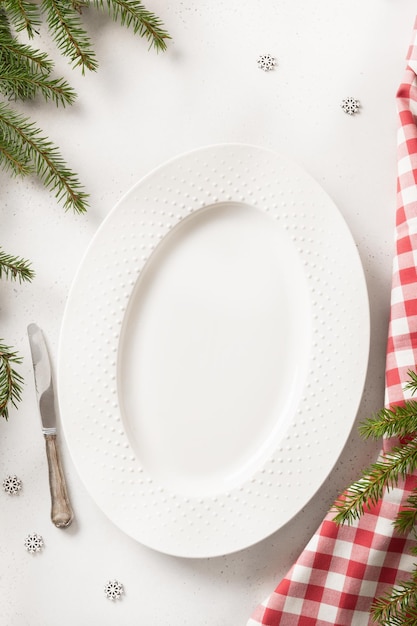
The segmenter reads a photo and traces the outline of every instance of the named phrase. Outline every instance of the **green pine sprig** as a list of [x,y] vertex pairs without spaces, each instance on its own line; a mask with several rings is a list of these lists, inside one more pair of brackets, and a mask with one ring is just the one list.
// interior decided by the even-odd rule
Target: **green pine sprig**
[[47,54],[34,49],[30,46],[19,43],[16,39],[3,37],[3,44],[0,51],[0,56],[2,64],[6,66],[6,69],[12,70],[18,68],[26,71],[30,75],[38,73],[46,75],[51,75],[53,68],[53,64]]
[[7,420],[9,416],[9,409],[10,405],[16,407],[17,403],[21,401],[23,379],[13,366],[21,363],[21,357],[9,347],[3,344],[0,339],[0,416]]
[[95,71],[98,65],[92,42],[82,21],[83,11],[92,8],[106,10],[111,18],[147,40],[158,51],[166,49],[166,42],[170,37],[159,18],[145,8],[140,0],[55,0],[44,0],[40,3],[27,0],[0,0],[0,95],[5,100],[0,105],[0,167],[14,175],[37,175],[45,186],[53,192],[66,209],[71,208],[78,212],[84,212],[88,205],[88,194],[82,190],[78,177],[67,165],[56,146],[46,138],[36,124],[16,112],[10,104],[10,100],[29,100],[39,96],[46,100],[62,106],[73,104],[77,94],[63,78],[53,76],[54,63],[48,55],[18,41],[16,33],[25,31],[29,38],[33,39],[44,19],[61,55],[69,59],[74,67],[80,67],[83,73],[87,70]]
[[[75,101],[76,95],[74,91],[63,78],[51,79],[43,70],[39,71],[33,68],[28,71],[28,67],[14,67],[9,63],[5,62],[0,59],[0,93],[8,99],[14,99],[27,100],[32,99],[39,94],[43,97],[45,101],[51,100],[57,105],[62,105],[71,104]],[[29,62],[30,58],[26,57]]]
[[107,11],[114,21],[120,21],[121,25],[133,29],[134,33],[143,37],[158,51],[162,51],[166,50],[167,42],[170,38],[170,36],[164,27],[161,19],[145,8],[140,0],[93,0],[93,5],[100,9],[105,9],[107,6]]
[[87,194],[82,190],[82,186],[77,177],[67,166],[57,147],[45,137],[41,135],[41,131],[27,118],[17,113],[8,105],[0,102],[0,151],[2,141],[6,143],[9,148],[8,152],[0,152],[0,163],[15,173],[21,173],[20,167],[24,167],[24,172],[36,173],[46,187],[54,192],[58,201],[62,201],[65,209],[72,209],[79,213],[86,211]]
[[417,468],[417,439],[413,439],[404,445],[395,447],[390,451],[381,455],[380,459],[370,465],[363,473],[360,479],[351,484],[349,488],[334,502],[334,509],[337,513],[334,519],[338,523],[352,523],[362,515],[364,511],[377,503],[382,497],[385,490],[393,488],[398,485],[400,479],[404,479],[409,474],[413,473]]
[[[0,94],[4,99],[0,104],[0,167],[14,176],[36,175],[46,187],[54,193],[57,199],[63,203],[66,209],[71,208],[77,212],[85,212],[88,205],[88,194],[83,190],[76,174],[69,168],[57,147],[45,137],[35,123],[16,111],[10,100],[27,100],[40,96],[46,101],[52,101],[58,106],[72,105],[77,94],[64,79],[52,77],[53,63],[46,54],[20,43],[12,33],[10,22],[16,18],[15,13],[10,20],[3,6],[0,10]],[[16,0],[15,6],[16,12],[20,5]]]
[[3,10],[10,20],[17,32],[27,31],[29,38],[33,38],[38,31],[41,24],[41,18],[38,4],[36,3],[25,0],[3,0],[4,9]]
[[358,429],[363,438],[371,438],[378,439],[384,437],[390,438],[393,437],[403,437],[417,431],[417,400],[406,400],[404,405],[394,406],[390,408],[383,408],[376,414],[362,423]]
[[[381,454],[377,461],[364,470],[360,478],[352,483],[335,502],[332,509],[335,514],[334,521],[339,524],[346,523],[351,524],[357,520],[383,497],[385,490],[389,490],[397,486],[400,480],[416,472],[417,468],[417,402],[413,399],[407,399],[402,405],[382,409],[361,424],[359,431],[363,438],[398,438],[402,442],[387,452]],[[375,599],[370,610],[373,620],[382,626],[417,626],[417,564],[410,574],[410,580],[399,582],[380,597]],[[417,539],[417,487],[409,495],[405,504],[392,522],[395,529],[400,533],[411,534]],[[409,379],[404,388],[413,394],[417,392],[417,372],[408,371]],[[410,551],[417,556],[417,545]]]
[[[22,176],[35,175],[66,209],[71,209],[79,213],[86,211],[88,204],[88,195],[84,190],[76,173],[70,169],[57,146],[48,139],[36,123],[16,110],[15,103],[40,98],[64,107],[73,104],[77,94],[64,79],[53,75],[54,63],[47,54],[19,41],[18,34],[23,32],[32,41],[45,20],[59,52],[70,60],[73,67],[80,67],[82,72],[97,70],[98,64],[91,40],[82,22],[82,12],[90,8],[106,9],[110,17],[122,25],[133,29],[134,33],[146,39],[157,51],[166,49],[166,41],[170,37],[159,18],[145,9],[140,0],[97,0],[34,0],[0,0],[0,167],[12,176]],[[14,367],[20,360],[16,353],[6,345],[0,344],[0,415],[7,419],[10,405],[16,406],[21,397],[22,379]],[[5,254],[0,247],[0,277],[23,281],[32,279],[34,274],[28,261]]]
[[[16,407],[21,398],[23,378],[16,370],[14,366],[21,363],[21,359],[13,349],[3,344],[3,340],[0,340],[0,417],[8,419],[10,405]],[[34,276],[34,272],[29,261],[20,257],[11,255],[6,253],[0,248],[0,278],[4,277],[21,282],[24,281],[31,281]]]
[[404,390],[409,391],[414,395],[417,391],[417,374],[414,370],[409,370],[408,373],[409,379],[404,386]]
[[411,580],[407,581],[401,581],[388,591],[374,601],[371,607],[371,613],[374,620],[379,624],[383,626],[415,626],[417,623],[417,572],[413,572]]
[[91,40],[87,33],[83,27],[80,13],[74,9],[73,4],[64,0],[43,0],[41,7],[43,12],[46,16],[48,26],[51,33],[60,52],[65,56],[69,58],[74,67],[80,66],[83,73],[86,69],[93,71],[97,69],[98,65],[93,49]]
[[29,261],[20,257],[11,255],[4,252],[0,246],[0,279],[4,277],[13,280],[17,280],[20,282],[29,282],[34,278],[35,274]]
[[404,508],[401,509],[393,523],[396,530],[402,534],[410,533],[414,531],[417,527],[417,489],[411,492],[406,501]]

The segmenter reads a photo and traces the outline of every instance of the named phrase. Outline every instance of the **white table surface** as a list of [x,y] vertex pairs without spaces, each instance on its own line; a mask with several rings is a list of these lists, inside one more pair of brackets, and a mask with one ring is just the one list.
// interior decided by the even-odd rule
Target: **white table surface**
[[[200,146],[228,141],[261,145],[292,157],[321,184],[338,206],[352,232],[365,269],[371,308],[371,343],[368,376],[356,423],[383,405],[384,358],[388,321],[395,205],[396,147],[395,93],[402,78],[415,15],[413,0],[321,1],[315,2],[284,0],[253,2],[206,0],[151,1],[145,4],[162,18],[173,38],[164,54],[148,51],[146,42],[93,12],[85,18],[94,40],[100,66],[98,73],[82,77],[55,54],[57,68],[79,92],[77,103],[65,111],[37,103],[21,109],[29,113],[60,148],[91,194],[91,207],[84,217],[65,212],[35,179],[13,180],[0,173],[0,244],[5,251],[31,259],[37,276],[33,283],[21,285],[1,280],[0,336],[19,351],[24,360],[20,370],[26,381],[22,402],[0,426],[0,479],[12,473],[23,479],[22,493],[16,498],[0,492],[0,622],[6,626],[142,625],[151,626],[235,626],[245,624],[255,606],[271,591],[299,554],[336,496],[376,454],[378,446],[360,441],[355,427],[335,468],[322,488],[289,524],[255,546],[227,556],[208,559],[180,559],[152,551],[126,536],[105,517],[83,485],[62,437],[61,450],[76,520],[68,530],[57,530],[51,523],[46,457],[37,413],[26,326],[35,320],[44,330],[52,357],[57,363],[59,334],[66,300],[80,260],[99,225],[122,195],[142,176],[171,157]],[[126,594],[120,603],[104,598],[104,584],[114,577],[124,583]],[[24,550],[24,538],[32,531],[44,537],[45,549],[36,556]],[[361,114],[348,117],[339,106],[348,95],[361,100]],[[268,73],[258,70],[256,59],[267,52],[279,60],[275,70]],[[37,43],[50,51],[53,47],[46,35]]]

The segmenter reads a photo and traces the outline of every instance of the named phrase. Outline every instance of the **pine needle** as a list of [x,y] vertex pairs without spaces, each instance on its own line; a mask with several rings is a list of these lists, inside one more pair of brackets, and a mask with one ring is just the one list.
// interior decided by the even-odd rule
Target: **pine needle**
[[[362,476],[348,487],[346,491],[337,499],[332,508],[335,513],[334,521],[339,524],[352,523],[363,515],[365,510],[378,503],[386,491],[398,485],[399,480],[416,473],[417,467],[417,400],[406,400],[403,405],[383,408],[360,425],[360,433],[364,438],[397,437],[404,443],[381,455],[379,459],[362,472]],[[371,616],[375,623],[381,626],[417,626],[417,565],[415,564],[409,581],[401,581],[373,602],[371,609]],[[417,486],[409,495],[405,503],[392,521],[396,532],[417,536]],[[417,392],[417,372],[408,371],[409,379],[404,388],[413,394]],[[411,550],[411,554],[417,555],[417,544]]]
[[4,277],[13,280],[17,280],[20,282],[28,282],[32,280],[35,275],[33,270],[29,261],[20,257],[10,255],[5,253],[0,246],[0,279]]
[[9,38],[3,37],[0,41],[0,61],[10,68],[21,68],[25,70],[29,73],[41,73],[47,75],[51,73],[54,65],[48,55],[32,48],[32,47],[18,42],[15,38]]
[[383,626],[416,626],[417,622],[417,582],[415,573],[410,581],[401,581],[391,589],[373,602],[371,609],[371,614],[374,620],[379,624]]
[[3,170],[14,176],[25,176],[34,173],[33,168],[27,160],[26,150],[22,146],[14,144],[4,139],[0,131],[0,165]]
[[24,0],[3,0],[4,7],[17,32],[26,31],[29,37],[32,38],[37,31],[41,23],[39,8],[38,4]]
[[335,523],[352,523],[361,517],[365,510],[376,504],[382,497],[385,489],[390,489],[398,485],[399,480],[414,472],[417,467],[417,438],[402,446],[394,447],[391,451],[382,455],[378,461],[370,465],[363,473],[362,477],[350,485],[346,491],[334,503],[333,508],[337,513],[334,519]]
[[[66,164],[57,147],[48,139],[42,136],[40,131],[33,122],[17,113],[4,103],[0,103],[0,143],[5,142],[9,145],[14,144],[23,157],[22,167],[36,173],[46,187],[55,193],[56,198],[63,203],[65,209],[72,209],[79,213],[86,211],[88,195],[84,192],[76,174],[71,171]],[[0,151],[0,163],[4,168],[7,156]],[[10,160],[8,166],[11,167]]]
[[9,411],[10,405],[16,407],[17,403],[21,401],[21,397],[23,382],[22,376],[14,369],[14,364],[21,364],[21,358],[10,348],[2,343],[3,340],[0,340],[0,416],[7,420],[9,416]]
[[407,498],[405,506],[400,510],[396,518],[393,522],[395,529],[399,532],[403,534],[414,532],[416,528],[417,522],[417,489],[412,491],[408,498]]
[[[145,8],[140,0],[44,0],[40,4],[26,0],[3,0],[0,9],[0,94],[7,100],[30,100],[40,95],[45,100],[63,106],[74,103],[77,94],[64,79],[52,77],[53,63],[48,55],[19,42],[12,32],[11,23],[17,32],[25,30],[31,38],[44,17],[60,52],[71,60],[74,67],[80,66],[82,70],[96,70],[98,65],[90,38],[82,22],[82,10],[91,6],[102,9],[106,7],[110,16],[146,39],[158,50],[166,50],[166,41],[170,37],[157,16]],[[0,167],[13,175],[36,175],[48,189],[54,192],[58,202],[63,202],[65,210],[71,208],[77,212],[84,212],[88,204],[88,194],[84,192],[77,176],[68,166],[57,148],[30,119],[20,115],[6,103],[0,101]]]
[[98,65],[92,45],[91,41],[82,24],[80,14],[71,3],[64,0],[43,0],[41,7],[46,16],[48,26],[58,48],[62,54],[70,59],[74,67],[81,66],[82,72],[86,69],[93,71],[97,69]]
[[406,400],[403,405],[393,406],[389,408],[384,408],[362,423],[359,428],[359,432],[363,438],[371,438],[378,439],[384,437],[388,438],[395,437],[403,437],[415,432],[417,432],[417,400]]
[[93,4],[99,9],[103,9],[107,6],[108,13],[114,21],[120,21],[121,25],[133,29],[134,33],[143,37],[158,51],[165,51],[167,46],[166,40],[171,38],[165,29],[161,19],[145,8],[140,0],[93,0]]
[[39,92],[46,101],[51,100],[57,105],[61,105],[72,104],[76,97],[76,93],[68,84],[64,79],[51,79],[42,71],[31,69],[27,67],[15,67],[0,60],[0,93],[9,98],[13,98],[23,100],[33,99]]
[[[63,106],[72,104],[76,96],[75,92],[63,78],[54,78],[52,74],[54,64],[47,54],[19,42],[15,34],[24,31],[31,40],[36,34],[44,18],[59,51],[84,73],[85,69],[96,70],[98,65],[90,38],[81,21],[82,10],[93,5],[97,8],[105,8],[102,0],[41,0],[0,0],[0,94],[6,102],[0,100],[0,167],[13,176],[36,175],[64,206],[79,213],[86,211],[88,204],[88,195],[84,190],[76,174],[68,167],[57,146],[50,141],[33,121],[17,112],[10,104],[11,100],[30,100],[40,96],[45,100]],[[106,0],[106,5],[110,16],[146,39],[158,50],[166,50],[166,40],[170,38],[159,18],[145,9],[139,0]],[[13,349],[0,344],[0,416],[8,419],[9,406],[15,406],[21,400],[22,379],[13,366],[21,361]],[[32,280],[34,273],[27,260],[7,254],[0,248],[0,278],[7,278],[21,282]]]
[[404,389],[407,391],[411,391],[412,395],[413,394],[417,392],[417,373],[411,370],[408,370],[409,381],[405,384]]

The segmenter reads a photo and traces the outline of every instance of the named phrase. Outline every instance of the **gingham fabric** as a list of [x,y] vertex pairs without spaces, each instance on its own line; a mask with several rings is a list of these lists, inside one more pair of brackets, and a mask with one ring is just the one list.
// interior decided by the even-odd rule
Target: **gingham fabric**
[[[392,522],[411,491],[417,484],[417,476],[412,476],[397,488],[386,492],[382,500],[352,525],[337,526],[333,521],[334,513],[329,512],[296,562],[271,595],[255,609],[246,626],[364,626],[373,624],[369,611],[374,598],[386,591],[397,581],[409,579],[415,558],[409,553],[414,541],[394,532]],[[407,371],[416,368],[417,358],[417,17],[408,54],[405,75],[397,94],[399,120],[398,137],[398,178],[396,224],[396,251],[393,268],[391,312],[387,345],[385,406],[402,403],[405,397],[403,387],[408,378]],[[387,449],[393,442],[389,440],[383,442],[383,450]]]

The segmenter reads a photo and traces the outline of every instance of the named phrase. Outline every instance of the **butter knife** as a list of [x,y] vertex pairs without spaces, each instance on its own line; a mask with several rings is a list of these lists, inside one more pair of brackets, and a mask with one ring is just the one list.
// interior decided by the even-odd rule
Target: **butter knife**
[[54,525],[59,528],[69,527],[73,519],[73,513],[69,499],[64,475],[57,444],[56,413],[55,398],[50,360],[48,352],[42,331],[37,325],[32,323],[27,329],[32,358],[36,392],[44,437],[45,441],[48,464],[49,480],[51,499],[51,519]]

